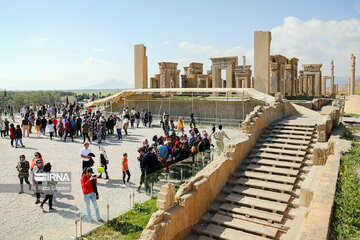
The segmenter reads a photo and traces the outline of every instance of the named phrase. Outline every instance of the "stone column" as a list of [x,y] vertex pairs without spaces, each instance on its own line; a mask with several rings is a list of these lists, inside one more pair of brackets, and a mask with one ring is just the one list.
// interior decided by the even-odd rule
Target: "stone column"
[[279,64],[275,62],[271,62],[273,63],[270,63],[270,70],[271,68],[270,75],[270,92],[271,94],[275,94],[279,92],[279,70],[278,68]]
[[166,88],[170,86],[167,86],[166,81],[166,69],[164,68],[160,65],[160,88]]
[[236,86],[233,86],[233,70],[232,65],[228,65],[230,66],[226,67],[226,88],[233,88]]
[[303,86],[304,82],[303,84],[303,76],[304,78],[303,73],[302,71],[299,71],[299,93],[302,94],[303,93],[303,89],[304,85]]
[[334,84],[334,64],[332,59],[331,64],[331,70],[330,77],[331,75],[330,84],[330,90],[331,94],[335,94],[334,93],[336,94],[338,93],[335,93]]
[[142,44],[138,44],[134,46],[134,66],[135,88],[138,89],[143,89],[148,88],[148,69],[146,51],[146,47]]
[[303,78],[303,93],[307,95],[309,94],[309,80],[308,75],[304,73]]
[[308,95],[310,96],[314,96],[314,75],[310,75],[309,78],[309,82],[308,86],[309,84],[308,91]]
[[315,93],[315,97],[322,97],[322,96],[321,89],[322,91],[321,84],[321,73],[316,73],[314,77]]
[[355,61],[356,57],[352,54],[351,55],[351,67],[350,84],[350,90],[349,95],[355,95]]
[[266,94],[270,94],[270,64],[269,62],[270,54],[271,32],[256,31],[254,34],[254,83],[253,87],[257,90]]
[[326,95],[326,79],[324,75],[321,80],[321,93],[322,95]]
[[285,64],[284,86],[285,90],[285,95],[283,96],[291,96],[292,94],[292,77],[292,69],[291,64]]

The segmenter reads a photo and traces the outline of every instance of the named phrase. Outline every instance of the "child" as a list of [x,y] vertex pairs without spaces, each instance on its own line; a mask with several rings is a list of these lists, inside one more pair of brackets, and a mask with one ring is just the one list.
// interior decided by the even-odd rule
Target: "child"
[[15,148],[19,147],[18,146],[18,142],[20,142],[21,146],[24,147],[25,147],[22,142],[22,131],[19,124],[18,126],[17,124],[15,131]]
[[124,185],[125,183],[125,176],[128,175],[127,182],[129,182],[130,177],[130,175],[131,177],[130,172],[128,168],[128,164],[127,153],[125,153],[123,154],[122,165],[123,181]]
[[29,190],[31,190],[31,185],[28,179],[29,177],[29,170],[30,166],[28,161],[26,160],[25,159],[25,155],[20,155],[20,160],[17,165],[16,167],[19,173],[18,176],[20,180],[20,190],[19,194],[22,194],[23,192],[23,183],[24,179],[25,181],[29,186]]
[[[45,181],[43,182],[44,188],[45,197],[44,199],[40,205],[40,208],[43,208],[43,205],[47,202],[45,201],[49,200],[49,211],[54,211],[53,207],[52,209],[53,195],[55,191],[55,186],[56,182],[54,181]],[[51,167],[52,167],[50,163],[46,163],[43,169],[44,172],[46,173],[50,173],[51,171]]]

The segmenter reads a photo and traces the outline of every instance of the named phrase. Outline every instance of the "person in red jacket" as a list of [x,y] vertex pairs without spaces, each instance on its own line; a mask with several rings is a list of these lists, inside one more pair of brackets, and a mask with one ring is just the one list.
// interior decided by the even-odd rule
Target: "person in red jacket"
[[70,135],[70,136],[72,140],[72,142],[74,142],[73,138],[72,127],[70,120],[67,120],[65,123],[65,133],[66,131],[64,141],[65,142],[68,135]]
[[15,136],[15,129],[14,124],[10,124],[10,132],[11,146],[14,147],[13,142],[14,144]]
[[88,221],[92,221],[92,218],[90,208],[90,199],[95,209],[95,214],[98,222],[103,222],[105,221],[101,219],[99,212],[98,206],[96,201],[96,197],[94,191],[92,180],[95,180],[95,185],[96,183],[96,175],[94,175],[93,169],[89,167],[87,167],[81,179],[81,184],[83,193],[83,197],[86,205],[86,217]]

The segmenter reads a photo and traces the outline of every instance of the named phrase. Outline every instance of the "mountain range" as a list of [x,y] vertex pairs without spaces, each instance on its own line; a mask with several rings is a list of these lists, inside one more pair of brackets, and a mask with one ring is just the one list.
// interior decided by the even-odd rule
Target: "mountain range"
[[125,81],[113,79],[110,79],[108,80],[84,87],[83,89],[125,89],[131,88],[135,87]]

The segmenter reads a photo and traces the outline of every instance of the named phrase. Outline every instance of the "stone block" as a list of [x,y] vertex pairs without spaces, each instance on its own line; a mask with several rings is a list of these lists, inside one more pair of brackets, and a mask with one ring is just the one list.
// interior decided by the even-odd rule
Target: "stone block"
[[300,201],[300,205],[305,207],[309,207],[311,202],[318,187],[320,182],[323,167],[321,166],[313,166],[307,176],[301,187],[300,192],[300,197],[299,195]]
[[327,142],[322,143],[320,142],[319,142],[314,145],[314,149],[313,153],[314,157],[313,164],[316,165],[325,165],[330,152],[330,150]]
[[163,184],[165,185],[161,186],[160,190],[156,204],[157,208],[161,210],[166,210],[170,208],[170,207],[174,205],[175,197],[175,188],[174,184]]

